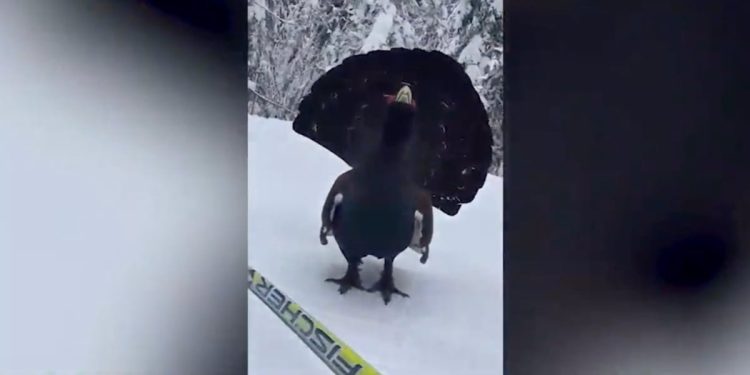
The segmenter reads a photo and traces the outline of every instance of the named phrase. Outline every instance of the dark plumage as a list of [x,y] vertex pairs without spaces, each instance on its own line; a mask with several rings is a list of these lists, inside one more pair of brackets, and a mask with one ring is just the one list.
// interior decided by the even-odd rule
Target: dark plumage
[[424,190],[412,180],[405,158],[409,143],[413,135],[415,110],[409,88],[405,87],[395,102],[389,104],[379,144],[358,166],[344,173],[337,178],[327,196],[322,211],[321,242],[326,243],[325,236],[331,232],[348,263],[347,273],[340,279],[328,279],[339,284],[341,294],[353,287],[362,289],[358,268],[362,258],[370,255],[384,260],[384,269],[381,279],[369,290],[381,292],[385,303],[389,302],[392,293],[408,296],[396,288],[393,280],[392,267],[395,257],[412,244],[416,222],[421,222],[421,232],[416,235],[420,247],[428,247],[432,232],[432,209],[428,192]]
[[406,295],[395,287],[393,280],[393,260],[408,246],[422,254],[421,263],[426,262],[433,231],[433,206],[451,216],[458,213],[462,205],[471,202],[484,183],[491,160],[492,137],[486,112],[478,94],[460,64],[441,52],[395,48],[350,57],[318,79],[301,103],[293,125],[295,131],[321,145],[348,163],[352,168],[337,178],[326,198],[322,212],[321,243],[326,245],[328,235],[334,237],[348,263],[347,273],[341,279],[327,279],[340,285],[339,292],[344,293],[352,287],[362,289],[358,267],[364,257],[370,255],[385,260],[382,278],[369,290],[381,292],[385,302],[389,303],[392,293]]

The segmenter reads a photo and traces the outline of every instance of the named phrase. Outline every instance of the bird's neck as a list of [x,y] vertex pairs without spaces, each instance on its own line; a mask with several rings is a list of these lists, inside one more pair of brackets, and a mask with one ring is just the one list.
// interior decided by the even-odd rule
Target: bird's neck
[[388,162],[399,162],[404,158],[411,136],[413,126],[414,114],[410,108],[401,106],[391,107],[385,121],[382,130],[382,134],[378,151],[379,158]]

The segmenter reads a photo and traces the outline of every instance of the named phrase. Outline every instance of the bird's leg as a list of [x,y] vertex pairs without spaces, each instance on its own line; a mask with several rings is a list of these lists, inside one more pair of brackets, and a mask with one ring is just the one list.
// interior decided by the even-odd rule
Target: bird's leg
[[392,294],[396,293],[404,297],[409,297],[409,295],[397,289],[395,286],[393,278],[393,258],[386,258],[384,262],[384,268],[380,279],[371,287],[367,290],[370,292],[380,291],[383,299],[386,305],[390,302]]
[[359,271],[359,264],[361,264],[361,259],[347,259],[348,265],[346,273],[343,277],[339,279],[329,278],[324,281],[335,283],[339,285],[339,290],[340,294],[343,294],[353,287],[357,289],[363,290],[364,289],[361,282]]

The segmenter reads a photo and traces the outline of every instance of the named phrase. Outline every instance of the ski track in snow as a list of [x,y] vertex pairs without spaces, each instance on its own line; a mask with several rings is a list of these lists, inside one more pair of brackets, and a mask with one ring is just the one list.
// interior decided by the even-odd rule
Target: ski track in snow
[[[490,175],[474,201],[465,206],[456,217],[448,217],[435,209],[435,232],[429,260],[425,265],[419,263],[419,255],[407,249],[394,261],[394,277],[397,286],[412,297],[404,298],[395,294],[389,306],[384,304],[379,294],[353,290],[341,296],[335,284],[322,281],[328,277],[340,277],[345,272],[346,262],[332,238],[327,246],[319,245],[318,236],[322,203],[334,179],[348,169],[347,165],[330,152],[293,131],[290,122],[249,116],[249,217],[249,263],[307,311],[318,319],[383,374],[499,374],[502,370],[502,179]],[[332,373],[299,338],[249,290],[248,325],[249,372],[267,375],[326,374]],[[361,267],[363,284],[368,287],[379,278],[383,262],[368,256]]]

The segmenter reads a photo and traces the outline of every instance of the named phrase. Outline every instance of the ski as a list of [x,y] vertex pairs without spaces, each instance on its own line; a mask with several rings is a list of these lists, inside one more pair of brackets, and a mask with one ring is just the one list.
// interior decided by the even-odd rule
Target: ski
[[335,374],[344,375],[378,375],[381,374],[369,364],[350,347],[310,314],[303,310],[300,306],[253,268],[249,268],[248,287],[253,293],[257,297],[283,321]]

